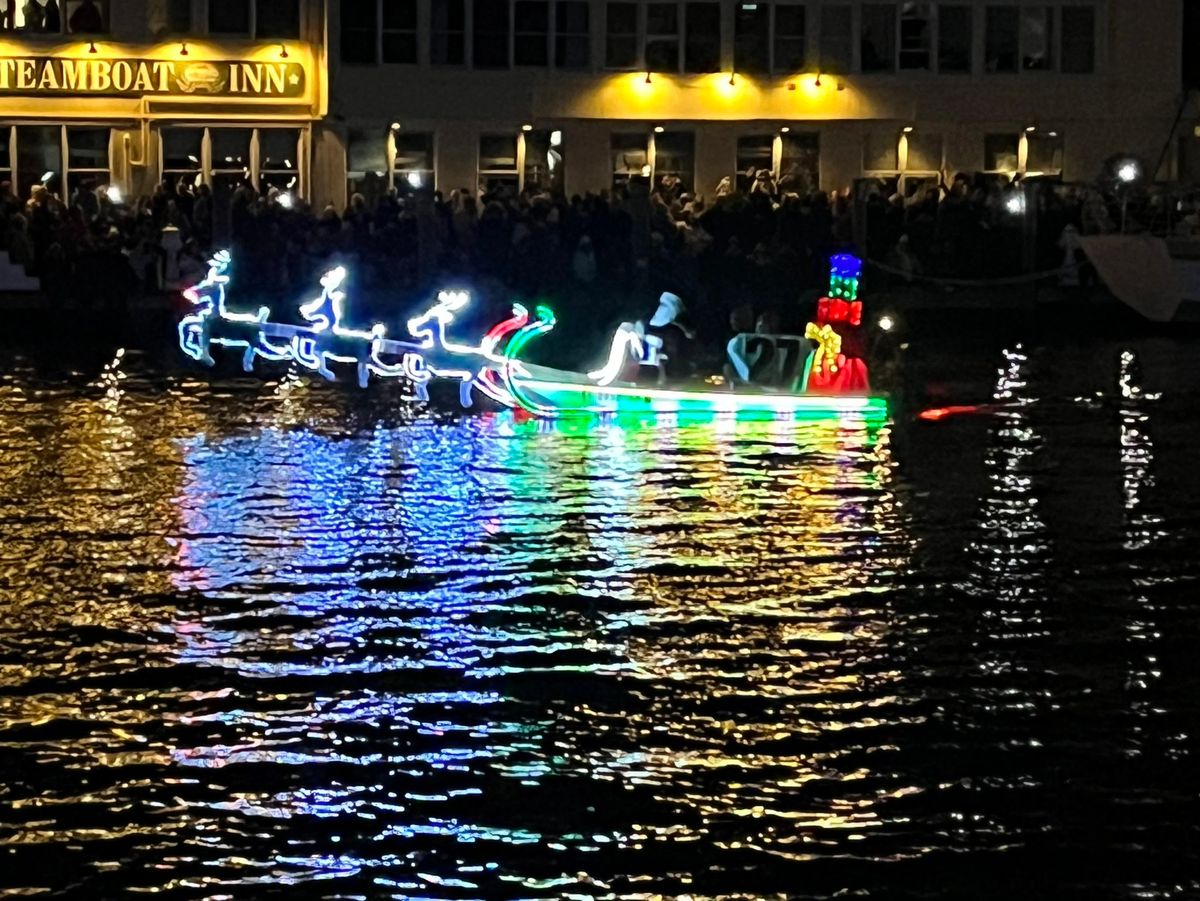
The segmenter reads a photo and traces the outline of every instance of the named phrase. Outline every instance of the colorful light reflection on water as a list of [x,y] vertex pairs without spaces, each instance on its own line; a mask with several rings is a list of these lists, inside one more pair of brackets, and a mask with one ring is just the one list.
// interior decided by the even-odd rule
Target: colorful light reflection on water
[[[1065,400],[1069,391],[1015,350],[987,390],[1003,412],[914,428],[852,418],[520,422],[511,416],[410,419],[382,392],[358,394],[300,382],[205,384],[148,381],[121,360],[90,386],[48,386],[25,374],[0,381],[0,506],[5,622],[0,638],[0,889],[107,897],[137,890],[184,896],[257,896],[286,885],[320,897],[830,897],[1011,897],[1015,888],[1052,885],[1054,897],[1162,896],[1194,879],[1196,813],[1189,783],[1196,682],[1186,665],[1199,623],[1185,596],[1196,573],[1177,549],[1195,534],[1195,495],[1161,492],[1185,435],[1145,395],[1126,389],[1099,412]],[[1110,849],[1103,863],[1088,854],[1089,841]]]

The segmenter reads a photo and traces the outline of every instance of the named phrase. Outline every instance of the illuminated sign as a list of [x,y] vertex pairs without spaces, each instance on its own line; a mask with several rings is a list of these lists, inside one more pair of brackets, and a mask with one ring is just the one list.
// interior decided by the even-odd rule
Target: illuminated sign
[[197,61],[129,58],[109,59],[95,57],[75,58],[26,56],[22,57],[0,57],[0,94],[17,94],[47,96],[70,95],[131,96],[170,96],[274,98],[303,98],[306,88],[306,74],[302,64],[283,61]]

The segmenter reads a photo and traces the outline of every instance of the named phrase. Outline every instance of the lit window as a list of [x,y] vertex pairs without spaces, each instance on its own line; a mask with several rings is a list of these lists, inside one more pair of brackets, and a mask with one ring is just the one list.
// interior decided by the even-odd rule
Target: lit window
[[1026,171],[1030,173],[1038,173],[1054,175],[1061,173],[1063,168],[1064,142],[1061,135],[1051,136],[1047,134],[1036,133],[1028,135]]
[[774,149],[775,135],[752,135],[739,137],[737,141],[736,177],[739,190],[749,192],[753,185],[758,171],[765,170],[774,176]]
[[653,164],[653,191],[664,191],[675,196],[682,192],[692,191],[694,182],[694,136],[693,132],[669,130],[655,136],[655,150]]
[[486,193],[504,189],[515,194],[519,188],[519,174],[517,162],[517,135],[492,135],[481,135],[479,146],[479,183]]
[[644,133],[620,133],[611,135],[610,150],[612,161],[612,181],[614,186],[626,184],[631,178],[649,174],[649,158],[648,135]]
[[522,173],[521,190],[533,192],[561,192],[563,185],[564,150],[561,131],[553,130],[534,130],[523,133],[524,147],[524,164]]
[[984,170],[988,172],[1010,174],[1016,172],[1019,166],[1019,152],[1020,136],[1019,133],[989,134],[984,137]]
[[423,189],[435,189],[434,138],[431,133],[413,133],[402,131],[394,134],[393,181],[395,188],[402,193]]

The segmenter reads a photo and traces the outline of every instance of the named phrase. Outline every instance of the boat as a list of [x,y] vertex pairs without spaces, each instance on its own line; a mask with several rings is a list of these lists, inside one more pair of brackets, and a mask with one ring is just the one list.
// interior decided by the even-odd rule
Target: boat
[[678,298],[666,293],[650,329],[641,323],[623,323],[614,333],[605,366],[584,373],[541,366],[524,358],[530,343],[553,330],[557,319],[548,306],[538,305],[533,312],[514,302],[510,316],[492,327],[475,343],[465,343],[450,336],[455,319],[470,302],[467,291],[441,291],[431,307],[406,321],[404,338],[390,338],[385,324],[376,322],[367,329],[348,327],[344,311],[346,270],[336,266],[321,278],[321,294],[298,308],[299,323],[277,321],[268,306],[238,310],[229,303],[232,259],[227,250],[213,256],[205,279],[182,293],[193,307],[177,326],[181,351],[199,363],[213,366],[212,346],[239,349],[245,371],[252,371],[258,361],[291,361],[332,381],[340,364],[352,364],[362,388],[374,377],[407,379],[419,400],[428,400],[428,385],[435,380],[457,382],[461,406],[472,407],[478,394],[496,404],[542,418],[618,414],[824,418],[848,416],[881,420],[887,413],[887,399],[871,393],[867,371],[862,303],[857,297],[863,262],[847,253],[832,258],[829,293],[818,301],[816,315],[802,336],[739,333],[728,344],[731,377],[716,375],[691,383],[663,384],[663,341],[653,329],[672,325],[672,316],[662,316],[663,303],[682,305]]

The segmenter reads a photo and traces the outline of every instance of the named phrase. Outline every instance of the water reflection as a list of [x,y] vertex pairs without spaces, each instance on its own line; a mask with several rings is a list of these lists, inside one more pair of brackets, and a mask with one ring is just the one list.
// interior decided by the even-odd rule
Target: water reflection
[[[0,853],[6,857],[0,888],[109,898],[137,890],[189,896],[259,895],[293,882],[319,897],[827,897],[847,888],[863,897],[1010,897],[1001,880],[980,881],[979,872],[1064,851],[1045,836],[1076,835],[1092,819],[1128,845],[1136,844],[1111,811],[1131,795],[1154,811],[1174,790],[1154,772],[1115,769],[1121,753],[1164,747],[1184,755],[1194,700],[1159,662],[1170,650],[1165,626],[1198,632],[1160,557],[1186,530],[1155,482],[1164,449],[1136,392],[1120,402],[1121,470],[1102,474],[1084,497],[1113,493],[1114,567],[1140,585],[1132,618],[1126,580],[1095,589],[1088,620],[1070,619],[1079,580],[1058,558],[1063,526],[1042,503],[1057,490],[1046,374],[1017,349],[992,387],[1003,413],[972,432],[897,433],[905,424],[723,419],[534,423],[503,416],[447,419],[415,414],[385,387],[357,394],[285,374],[279,381],[155,382],[134,354],[117,357],[96,379],[47,386],[26,373],[0,379],[0,526],[6,626],[0,633]],[[914,484],[909,453],[967,435],[940,483],[968,495],[981,466],[983,487],[945,526],[928,512],[937,486]],[[1109,755],[1094,728],[1130,714],[1126,743]],[[1157,891],[1170,874],[1127,874],[1109,881]],[[926,564],[946,528],[961,556]],[[1057,895],[1096,881],[1076,868]]]

